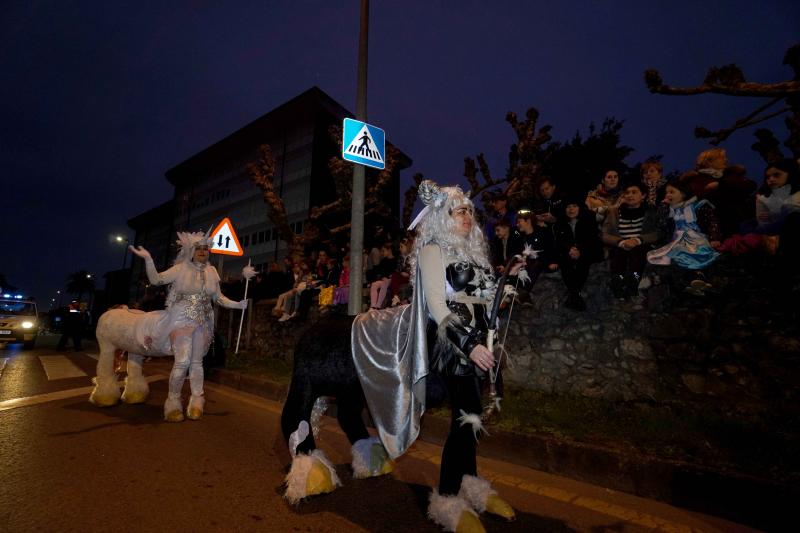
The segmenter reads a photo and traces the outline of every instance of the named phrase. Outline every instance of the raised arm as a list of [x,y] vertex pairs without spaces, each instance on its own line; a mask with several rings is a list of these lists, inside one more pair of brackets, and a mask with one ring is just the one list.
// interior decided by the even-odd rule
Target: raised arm
[[144,259],[146,273],[151,284],[156,285],[163,285],[171,283],[176,279],[178,272],[178,267],[174,266],[161,273],[157,271],[150,253],[143,247],[135,247],[129,245],[129,250],[134,254]]

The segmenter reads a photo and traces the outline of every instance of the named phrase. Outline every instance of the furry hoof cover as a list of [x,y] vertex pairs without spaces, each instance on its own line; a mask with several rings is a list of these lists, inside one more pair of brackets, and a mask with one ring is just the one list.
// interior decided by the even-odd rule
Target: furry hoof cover
[[372,438],[360,440],[353,444],[352,449],[352,458],[353,477],[357,479],[361,479],[381,476],[392,472],[395,464],[389,457],[385,449],[377,437],[370,437]]
[[112,395],[105,395],[97,394],[93,393],[90,397],[90,402],[96,406],[101,407],[108,407],[116,405],[120,397]]
[[180,422],[184,421],[184,414],[180,411],[170,411],[165,413],[164,419],[168,422]]
[[137,392],[133,393],[123,393],[121,398],[124,403],[129,404],[138,404],[143,403],[147,400],[148,394],[147,392]]
[[201,419],[204,413],[204,407],[205,401],[202,396],[196,396],[192,395],[190,399],[187,409],[187,418],[191,420],[197,420]]
[[459,533],[483,533],[485,531],[477,515],[471,508],[467,501],[458,496],[441,496],[436,489],[431,493],[428,511],[428,515],[433,521],[441,526],[447,531]]
[[489,496],[486,503],[486,512],[502,518],[510,522],[516,519],[515,513],[511,505],[497,495],[495,494]]
[[291,504],[295,504],[305,497],[332,492],[337,487],[341,484],[333,466],[321,450],[313,450],[310,455],[299,454],[294,457],[290,471],[285,480],[287,487],[285,497]]

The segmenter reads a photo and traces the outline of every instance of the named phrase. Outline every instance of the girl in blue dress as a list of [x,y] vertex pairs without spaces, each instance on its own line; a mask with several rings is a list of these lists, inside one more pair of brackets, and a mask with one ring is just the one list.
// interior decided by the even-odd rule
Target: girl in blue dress
[[659,265],[669,265],[673,263],[681,267],[692,270],[702,270],[715,261],[719,255],[714,246],[718,247],[718,225],[713,214],[713,205],[705,199],[700,201],[692,194],[687,182],[677,181],[667,184],[663,202],[669,206],[669,217],[675,223],[671,241],[660,248],[648,252],[647,257],[649,263]]

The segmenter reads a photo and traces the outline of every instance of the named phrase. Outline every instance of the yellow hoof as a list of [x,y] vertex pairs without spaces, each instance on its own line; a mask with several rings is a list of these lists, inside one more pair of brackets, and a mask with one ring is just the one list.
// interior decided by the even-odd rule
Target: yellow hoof
[[122,399],[124,403],[129,404],[138,404],[143,403],[147,400],[148,394],[144,392],[138,392],[140,393],[123,394]]
[[193,420],[198,420],[202,418],[203,414],[203,410],[199,408],[195,407],[194,407],[187,409],[187,413],[186,415],[188,419]]
[[184,421],[184,416],[181,411],[175,410],[177,411],[171,411],[165,414],[165,420],[168,422],[180,422]]
[[306,483],[306,495],[309,496],[328,493],[333,491],[335,487],[332,480],[331,474],[328,468],[319,461],[315,459],[312,467],[309,472]]
[[486,512],[487,512],[505,519],[511,521],[515,520],[515,513],[512,507],[504,500],[494,493],[487,498],[486,507]]
[[485,530],[476,514],[472,512],[464,510],[461,515],[456,529],[456,533],[485,533]]
[[385,475],[390,473],[394,470],[395,464],[396,463],[392,460],[387,458],[382,465],[379,476],[380,475]]
[[99,407],[107,407],[116,405],[119,401],[119,397],[111,395],[101,395],[93,394],[90,397],[90,402]]

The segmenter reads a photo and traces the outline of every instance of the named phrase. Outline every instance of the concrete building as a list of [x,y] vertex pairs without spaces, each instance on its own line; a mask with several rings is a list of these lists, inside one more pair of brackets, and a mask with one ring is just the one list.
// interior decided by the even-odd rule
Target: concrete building
[[[267,216],[267,208],[261,192],[251,180],[246,169],[247,165],[257,160],[259,147],[265,143],[271,147],[276,164],[275,186],[284,202],[290,224],[297,233],[301,233],[311,207],[324,205],[338,198],[334,182],[328,167],[328,160],[339,155],[339,147],[329,134],[329,126],[341,125],[343,118],[354,115],[316,86],[308,90],[177,165],[166,172],[166,178],[175,187],[173,199],[129,220],[128,224],[135,232],[135,244],[146,246],[150,250],[159,269],[167,267],[175,255],[175,231],[205,231],[226,217],[230,219],[244,249],[244,257],[223,256],[222,279],[239,277],[243,267],[250,258],[258,270],[266,270],[268,262],[284,257],[287,245],[279,239]],[[401,153],[401,161],[389,186],[389,202],[395,219],[399,220],[400,182],[399,171],[411,165],[411,160]],[[134,260],[132,266],[132,281],[141,280],[143,276],[143,262]],[[211,258],[219,270],[219,256],[215,255]],[[367,180],[377,172],[368,169]]]

